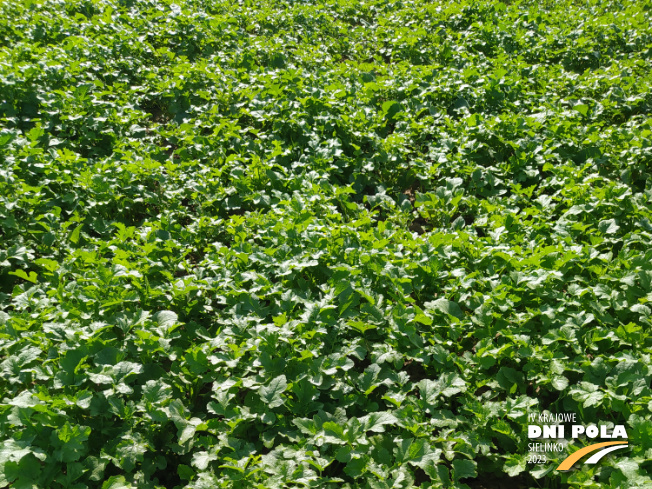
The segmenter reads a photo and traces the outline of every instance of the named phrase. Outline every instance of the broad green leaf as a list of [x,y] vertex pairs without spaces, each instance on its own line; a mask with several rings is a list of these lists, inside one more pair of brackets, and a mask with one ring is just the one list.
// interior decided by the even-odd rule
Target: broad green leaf
[[83,227],[83,224],[79,224],[81,225],[76,226],[70,234],[69,239],[72,243],[77,244],[79,243],[80,238],[80,234]]
[[281,394],[286,390],[288,386],[285,375],[280,375],[272,380],[268,385],[261,387],[259,391],[262,401],[266,404],[268,408],[273,408],[281,406],[284,402]]
[[112,476],[102,484],[102,489],[133,489],[136,487],[131,484],[127,482],[123,476]]
[[200,452],[196,452],[193,456],[192,463],[193,466],[202,471],[207,469],[210,462],[218,460],[218,455],[203,451]]
[[608,219],[610,220],[605,220],[600,222],[598,226],[599,229],[602,233],[607,234],[613,234],[617,232],[620,228],[616,223],[614,219]]
[[459,459],[455,459],[452,463],[453,471],[452,469],[453,476],[453,480],[458,481],[464,478],[475,478],[477,475],[476,467],[476,463],[471,460]]
[[370,431],[380,433],[382,433],[386,431],[385,425],[392,425],[396,424],[398,420],[395,416],[388,412],[378,412],[376,413],[372,413],[361,418],[360,417],[360,421],[364,427],[365,431]]
[[37,276],[36,272],[30,271],[28,275],[25,271],[19,269],[15,271],[9,272],[10,275],[14,275],[35,284],[38,283]]

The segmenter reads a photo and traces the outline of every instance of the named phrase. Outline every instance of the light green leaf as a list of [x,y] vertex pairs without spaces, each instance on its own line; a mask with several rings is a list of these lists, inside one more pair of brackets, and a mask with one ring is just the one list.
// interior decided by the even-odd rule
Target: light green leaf
[[83,224],[80,224],[70,233],[69,240],[73,243],[77,245],[80,239],[80,234],[83,227]]
[[604,220],[599,222],[598,228],[602,233],[607,234],[614,234],[621,228],[616,223],[614,219],[610,219],[608,220]]
[[397,423],[397,418],[392,414],[385,411],[383,412],[372,413],[361,418],[360,417],[360,421],[363,425],[365,431],[370,431],[380,433],[385,432],[385,425],[392,425]]
[[30,270],[29,275],[24,271],[19,269],[15,271],[9,272],[10,275],[14,275],[18,277],[33,283],[35,284],[38,283],[37,276],[36,272],[31,271]]
[[191,462],[193,466],[202,471],[207,469],[210,462],[218,460],[217,454],[204,451],[200,451],[195,453]]
[[259,392],[262,400],[269,408],[273,408],[281,406],[284,402],[281,395],[287,388],[288,386],[285,375],[280,375],[272,380],[268,385],[260,388]]

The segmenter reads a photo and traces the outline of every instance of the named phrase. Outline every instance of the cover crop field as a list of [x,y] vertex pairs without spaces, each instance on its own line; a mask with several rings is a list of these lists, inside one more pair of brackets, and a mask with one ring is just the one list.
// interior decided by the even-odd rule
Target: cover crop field
[[[18,489],[227,488],[625,488],[652,488],[652,69],[651,1],[540,2],[367,0],[178,0],[6,0],[0,3],[0,486]],[[575,414],[579,425],[624,426],[629,446],[592,465],[579,462],[567,473],[555,469],[570,454],[605,437],[549,440],[562,448],[533,457],[528,420],[559,413]]]

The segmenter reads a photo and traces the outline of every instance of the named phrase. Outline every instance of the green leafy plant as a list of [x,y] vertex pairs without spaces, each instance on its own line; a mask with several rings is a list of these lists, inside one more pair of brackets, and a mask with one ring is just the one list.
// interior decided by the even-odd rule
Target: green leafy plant
[[[651,384],[652,232],[650,2],[441,2],[369,0],[318,2],[279,0],[208,1],[110,0],[8,0],[0,8],[0,487],[25,488],[464,488],[513,486],[520,488],[649,487],[652,449]],[[528,413],[573,412],[583,424],[600,419],[627,427],[631,451],[563,474],[554,470],[556,458],[538,466],[527,463]],[[574,450],[571,444],[555,455],[560,461]]]

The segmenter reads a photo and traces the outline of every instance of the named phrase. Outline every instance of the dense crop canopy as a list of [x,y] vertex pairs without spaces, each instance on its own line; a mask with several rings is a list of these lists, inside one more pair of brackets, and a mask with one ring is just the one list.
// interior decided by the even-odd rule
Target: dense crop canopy
[[[637,1],[540,2],[367,0],[184,0],[5,0],[0,7],[0,487],[25,488],[437,488],[444,487],[649,488],[652,454],[652,141],[651,2]],[[575,412],[584,423],[602,420],[626,426],[631,449],[565,474],[553,469],[579,445],[571,443],[545,464],[528,465],[527,413]]]

